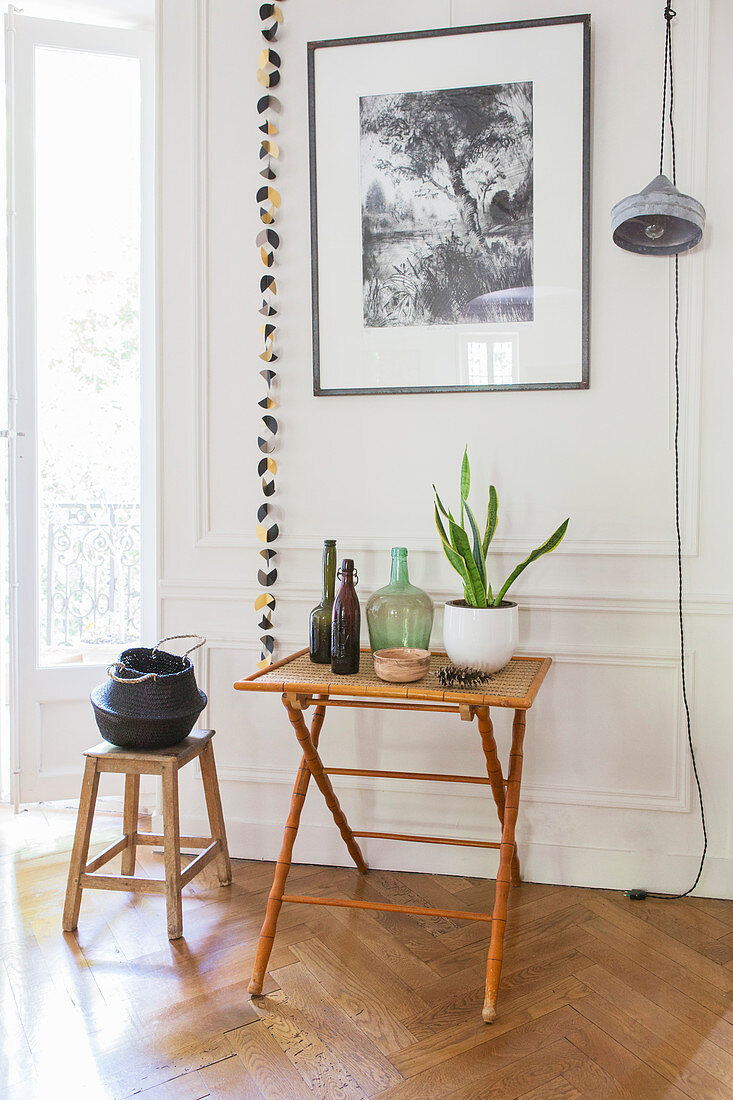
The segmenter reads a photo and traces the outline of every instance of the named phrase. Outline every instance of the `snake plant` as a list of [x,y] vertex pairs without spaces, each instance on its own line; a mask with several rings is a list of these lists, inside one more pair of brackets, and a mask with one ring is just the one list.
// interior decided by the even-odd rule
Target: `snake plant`
[[[495,487],[490,484],[486,523],[482,535],[468,501],[471,479],[467,447],[463,457],[460,478],[460,522],[444,507],[434,484],[435,502],[434,507],[435,521],[447,559],[462,579],[466,603],[473,608],[500,607],[510,587],[532,562],[555,549],[564,537],[569,523],[568,517],[547,540],[531,552],[525,560],[518,564],[495,595],[488,580],[486,565],[488,551],[497,527],[498,515],[498,499]],[[447,520],[448,532],[442,520]]]

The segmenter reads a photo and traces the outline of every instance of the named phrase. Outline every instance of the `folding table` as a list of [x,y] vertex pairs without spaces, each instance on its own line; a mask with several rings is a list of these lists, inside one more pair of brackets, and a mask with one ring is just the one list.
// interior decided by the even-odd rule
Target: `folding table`
[[[422,680],[409,684],[388,684],[375,677],[370,650],[362,650],[359,672],[348,676],[334,675],[329,666],[312,663],[307,648],[235,683],[237,690],[279,692],[303,752],[259,942],[249,992],[260,995],[274,940],[278,916],[283,903],[300,903],[484,921],[491,923],[483,1020],[490,1024],[495,1019],[510,882],[517,886],[521,880],[514,836],[519,804],[526,712],[531,707],[550,666],[551,658],[517,656],[481,687],[443,688],[435,672],[447,659],[444,653],[432,653],[430,671]],[[489,914],[344,899],[287,895],[285,889],[301,815],[311,775],[323,795],[350,854],[360,873],[368,870],[356,838],[377,838],[500,849],[493,913]],[[325,767],[317,750],[326,710],[330,706],[455,714],[467,723],[476,719],[486,761],[487,777],[405,771]],[[351,830],[328,777],[335,774],[490,785],[501,826],[501,842],[495,842],[381,832]],[[511,708],[514,712],[508,776],[505,781],[497,751],[490,714],[490,707]],[[315,707],[310,727],[305,723],[304,712],[311,706]]]

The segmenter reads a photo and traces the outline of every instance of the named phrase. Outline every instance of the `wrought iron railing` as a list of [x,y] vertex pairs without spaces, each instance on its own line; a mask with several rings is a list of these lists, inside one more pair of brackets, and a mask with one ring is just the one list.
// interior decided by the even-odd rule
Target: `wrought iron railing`
[[117,643],[140,638],[140,505],[64,503],[53,505],[46,517],[46,544],[42,567],[41,583],[45,598],[42,638],[47,646]]

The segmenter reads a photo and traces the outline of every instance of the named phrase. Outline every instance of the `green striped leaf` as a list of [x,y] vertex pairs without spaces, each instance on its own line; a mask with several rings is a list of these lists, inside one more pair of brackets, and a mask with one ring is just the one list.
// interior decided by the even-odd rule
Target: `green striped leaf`
[[433,488],[437,505],[440,511],[446,519],[449,518],[449,512],[445,508],[440,498],[436,488],[433,483]]
[[454,550],[463,560],[467,574],[466,587],[466,599],[469,605],[477,607],[486,607],[486,591],[485,586],[482,582],[472,555],[467,533],[453,520],[449,518],[449,529],[451,542]]
[[482,543],[478,526],[473,513],[467,501],[465,501],[465,507],[468,518],[473,540],[472,556],[477,568],[484,589],[486,589],[486,581],[487,579],[485,561],[482,550]]
[[527,566],[540,557],[554,550],[564,537],[569,523],[568,517],[549,538],[539,547],[532,551],[528,557],[516,567],[494,600],[494,606],[500,606],[508,590]]
[[470,489],[470,467],[467,448],[466,446],[464,453],[461,469],[460,484],[460,494],[463,501],[467,501]]
[[489,485],[489,498],[486,527],[484,533],[482,547],[484,559],[485,560],[492,540],[496,531],[498,520],[498,498],[496,489],[493,485]]
[[460,575],[465,587],[468,583],[468,576],[463,559],[456,552],[451,545],[449,541],[442,522],[436,505],[434,509],[436,526],[438,530],[446,557],[451,565]]

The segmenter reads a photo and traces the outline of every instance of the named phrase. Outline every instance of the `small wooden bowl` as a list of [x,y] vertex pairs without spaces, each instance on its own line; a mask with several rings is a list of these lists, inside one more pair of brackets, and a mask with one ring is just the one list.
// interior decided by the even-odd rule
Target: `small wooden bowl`
[[418,681],[428,674],[430,666],[430,651],[416,648],[394,648],[375,651],[373,655],[375,674],[382,680],[394,683],[404,683]]

